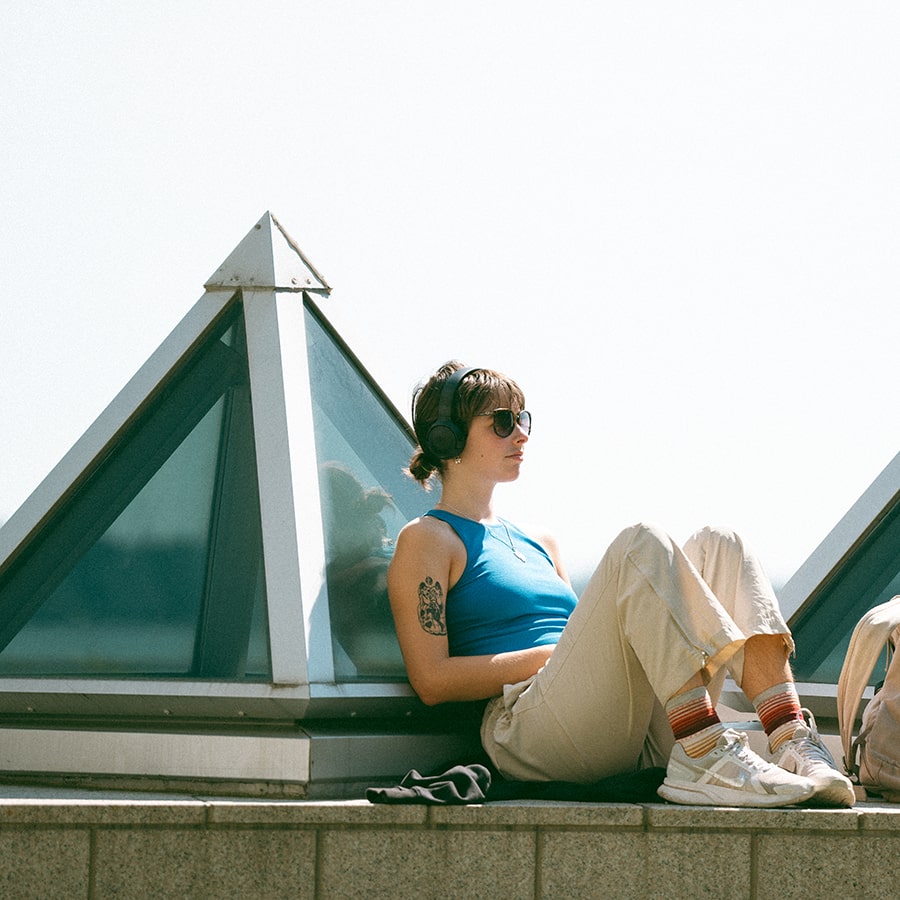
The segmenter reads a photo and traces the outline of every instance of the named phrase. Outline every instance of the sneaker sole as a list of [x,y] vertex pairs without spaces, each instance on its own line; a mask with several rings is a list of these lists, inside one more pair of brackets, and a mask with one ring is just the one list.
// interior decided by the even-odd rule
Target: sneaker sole
[[814,785],[805,791],[799,791],[792,795],[778,794],[758,794],[736,789],[692,783],[672,783],[664,782],[657,792],[661,797],[671,802],[686,805],[721,806],[760,808],[775,808],[798,804],[810,799],[816,795],[816,789]]
[[813,796],[809,801],[809,805],[850,808],[855,805],[856,797],[852,787],[839,782],[834,783],[818,788]]

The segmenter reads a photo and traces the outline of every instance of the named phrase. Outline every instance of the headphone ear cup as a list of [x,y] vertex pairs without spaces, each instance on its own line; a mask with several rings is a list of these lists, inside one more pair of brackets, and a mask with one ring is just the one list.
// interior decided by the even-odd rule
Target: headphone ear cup
[[442,460],[458,456],[464,448],[466,440],[466,435],[458,425],[450,420],[443,420],[435,423],[430,427],[426,439],[426,451],[436,459]]
[[436,421],[428,429],[421,447],[433,458],[443,460],[459,456],[464,449],[467,437],[467,427],[459,425],[453,419],[453,406],[458,387],[464,377],[472,371],[477,371],[476,367],[465,367],[455,370],[441,388]]

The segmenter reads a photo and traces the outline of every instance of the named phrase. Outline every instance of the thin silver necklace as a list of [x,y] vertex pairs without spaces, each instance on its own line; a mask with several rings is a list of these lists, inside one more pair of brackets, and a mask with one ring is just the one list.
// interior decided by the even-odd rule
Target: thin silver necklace
[[[501,518],[500,523],[503,527],[506,533],[507,538],[509,542],[509,547],[517,558],[524,563],[526,560],[526,556],[520,551],[516,547],[514,543],[508,527]],[[489,528],[489,533],[496,539],[505,545],[507,544],[503,541]]]
[[[489,534],[502,544],[509,547],[513,554],[522,562],[527,562],[526,557],[515,545],[508,527],[504,521],[498,518],[499,523],[503,528],[507,536],[508,544],[495,534],[491,526],[485,526]],[[442,500],[438,502],[448,510],[464,518],[470,519],[472,517]]]

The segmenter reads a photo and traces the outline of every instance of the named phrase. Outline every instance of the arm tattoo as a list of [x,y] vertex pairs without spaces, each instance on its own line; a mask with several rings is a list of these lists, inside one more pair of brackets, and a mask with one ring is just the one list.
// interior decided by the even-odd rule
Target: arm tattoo
[[430,634],[437,635],[446,635],[445,610],[443,591],[439,582],[435,582],[431,577],[426,577],[424,582],[420,583],[418,591],[419,602],[418,607],[418,616],[420,624],[423,630]]

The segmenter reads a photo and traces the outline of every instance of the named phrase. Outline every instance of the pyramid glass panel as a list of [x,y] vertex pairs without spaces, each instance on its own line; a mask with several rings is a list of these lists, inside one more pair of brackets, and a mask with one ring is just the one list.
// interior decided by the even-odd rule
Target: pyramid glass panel
[[[865,612],[900,593],[900,502],[895,501],[848,557],[809,599],[802,610],[790,622],[798,650],[793,665],[795,676],[800,681],[836,684],[854,627]],[[883,677],[885,666],[880,664],[874,668],[871,684],[875,683]]]
[[427,511],[429,497],[403,472],[415,443],[407,425],[367,378],[346,347],[310,304],[306,306],[306,327],[313,406],[313,414],[327,563],[326,576],[335,672],[337,681],[404,680],[406,675],[396,637],[386,589],[386,572],[397,534],[406,521]]
[[1,575],[2,623],[0,630],[0,676],[154,677],[229,680],[266,680],[270,672],[258,493],[246,349],[240,303],[235,302],[195,353],[169,376],[160,392],[94,468],[84,475],[32,541]]

